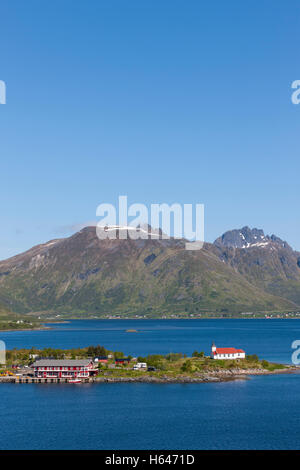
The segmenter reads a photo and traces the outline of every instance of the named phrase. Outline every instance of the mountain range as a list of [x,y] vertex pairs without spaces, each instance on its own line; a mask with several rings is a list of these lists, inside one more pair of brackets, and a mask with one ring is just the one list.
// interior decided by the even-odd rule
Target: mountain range
[[201,250],[185,251],[185,240],[156,238],[152,239],[122,239],[119,235],[122,230],[120,226],[115,240],[97,238],[95,227],[87,227],[67,238],[57,239],[38,245],[23,253],[0,262],[0,304],[2,309],[20,314],[33,313],[41,316],[55,313],[68,316],[96,317],[142,315],[148,317],[183,315],[223,316],[248,312],[290,312],[300,309],[300,254],[275,235],[268,236],[261,230],[247,227],[226,232],[213,243],[205,243]]

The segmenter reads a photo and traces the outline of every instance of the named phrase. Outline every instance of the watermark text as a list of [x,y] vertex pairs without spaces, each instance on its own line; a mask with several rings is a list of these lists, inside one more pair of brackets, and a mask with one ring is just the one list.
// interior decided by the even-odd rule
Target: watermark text
[[6,85],[4,81],[0,80],[0,104],[6,104]]
[[292,103],[296,105],[300,104],[300,80],[296,80],[292,83],[291,88],[295,90],[292,94],[291,99]]
[[4,341],[0,340],[0,365],[2,365],[6,364],[6,345]]
[[184,204],[174,203],[170,205],[165,203],[150,205],[150,214],[146,204],[135,203],[128,206],[127,196],[119,196],[118,201],[118,208],[109,203],[103,203],[98,206],[96,212],[97,217],[101,217],[96,226],[96,232],[99,239],[126,239],[129,237],[132,239],[186,239],[185,250],[199,250],[203,247],[204,241],[204,204]]

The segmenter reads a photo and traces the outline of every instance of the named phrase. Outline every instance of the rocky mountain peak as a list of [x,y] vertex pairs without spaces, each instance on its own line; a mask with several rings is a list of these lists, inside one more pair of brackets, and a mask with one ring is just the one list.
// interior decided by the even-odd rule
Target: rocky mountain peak
[[245,248],[258,247],[265,247],[273,243],[285,248],[290,248],[288,244],[275,235],[265,235],[264,230],[255,228],[252,229],[247,226],[244,227],[225,232],[222,236],[215,240],[214,244],[219,247]]
[[[115,230],[118,237],[111,239],[98,237],[95,226],[86,227],[69,237],[50,241],[32,248],[26,252],[0,262],[0,303],[17,313],[31,312],[46,313],[81,314],[106,316],[128,314],[144,315],[149,316],[184,312],[198,314],[229,312],[291,310],[300,306],[300,254],[287,248],[287,244],[274,235],[268,237],[262,230],[246,227],[224,233],[213,245],[206,243],[203,249],[192,253],[185,250],[185,240],[164,239],[160,236],[137,239],[123,238],[124,232],[131,234],[132,226],[103,226],[103,231]],[[148,225],[133,229],[149,235],[154,231]]]

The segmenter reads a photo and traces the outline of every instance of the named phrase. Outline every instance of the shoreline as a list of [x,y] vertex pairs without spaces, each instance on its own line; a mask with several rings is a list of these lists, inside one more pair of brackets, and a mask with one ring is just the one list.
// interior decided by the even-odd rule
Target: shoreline
[[132,383],[136,382],[139,383],[197,383],[220,382],[224,382],[242,379],[246,380],[250,378],[249,376],[270,375],[286,374],[300,372],[300,367],[289,366],[284,369],[279,369],[272,371],[257,369],[236,369],[221,371],[208,372],[191,376],[183,376],[185,375],[174,377],[165,375],[160,377],[154,376],[144,376],[134,377],[118,376],[120,377],[99,376],[92,379],[92,383],[119,383],[123,382]]
[[32,328],[16,328],[4,329],[0,329],[0,332],[17,332],[32,331],[47,330],[51,330],[54,328],[41,326],[40,327]]
[[[65,324],[71,323],[73,321],[125,321],[127,320],[139,322],[140,320],[145,321],[145,320],[149,321],[153,320],[162,321],[187,320],[197,320],[201,321],[212,320],[244,320],[248,321],[255,320],[300,320],[300,317],[273,317],[269,318],[263,317],[230,317],[224,318],[216,317],[212,317],[194,318],[187,317],[167,318],[136,318],[132,317],[114,318],[69,318],[65,320],[59,321],[52,321],[50,320],[42,321],[42,326],[30,328],[18,328],[0,329],[0,333],[3,332],[30,331],[49,330],[53,330],[56,328],[44,326],[48,324],[54,325]],[[137,330],[136,332],[138,333],[141,331]]]
[[[161,376],[149,375],[142,375],[134,377],[127,376],[113,376],[105,375],[84,379],[81,383],[87,383],[91,384],[96,383],[136,383],[165,384],[173,384],[177,383],[181,384],[196,383],[218,383],[239,380],[250,380],[251,376],[263,376],[285,374],[300,373],[300,366],[288,366],[285,368],[272,371],[259,369],[236,369],[199,373],[189,376],[183,375],[179,375],[176,377],[165,375]],[[21,382],[19,382],[20,376],[11,376],[9,377],[0,377],[0,383],[30,383],[39,384],[52,383],[52,379],[43,379],[41,383],[31,377],[23,377]],[[60,381],[55,381],[56,384],[65,384],[69,381],[61,378]]]

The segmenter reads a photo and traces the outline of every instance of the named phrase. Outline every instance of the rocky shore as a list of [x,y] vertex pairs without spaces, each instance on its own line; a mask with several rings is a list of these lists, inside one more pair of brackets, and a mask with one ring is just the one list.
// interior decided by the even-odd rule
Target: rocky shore
[[[286,366],[286,368],[280,369],[276,369],[272,371],[266,370],[259,368],[246,369],[238,368],[226,370],[220,370],[200,372],[196,372],[192,375],[181,374],[175,375],[168,375],[167,373],[162,375],[150,374],[145,373],[137,376],[116,375],[112,375],[107,372],[100,376],[84,379],[83,382],[88,383],[150,383],[154,384],[171,383],[201,383],[222,382],[238,380],[246,380],[255,375],[269,375],[293,373],[300,373],[300,367],[294,366]],[[20,381],[23,383],[38,383],[37,379],[31,377],[25,376],[21,378],[16,376],[2,376],[0,379],[0,383],[19,383]],[[56,383],[66,383],[68,379],[52,379]],[[52,380],[50,379],[42,379],[42,383],[49,382]]]
[[251,376],[258,375],[267,375],[282,374],[300,372],[300,367],[288,366],[286,368],[270,371],[257,368],[255,369],[237,369],[223,370],[201,373],[194,373],[192,376],[182,375],[173,376],[163,375],[158,376],[154,375],[148,375],[132,377],[128,376],[114,376],[104,375],[93,378],[92,381],[98,383],[119,383],[121,382],[132,383],[136,382],[141,383],[194,383],[217,382],[222,382],[243,379],[247,379]]

